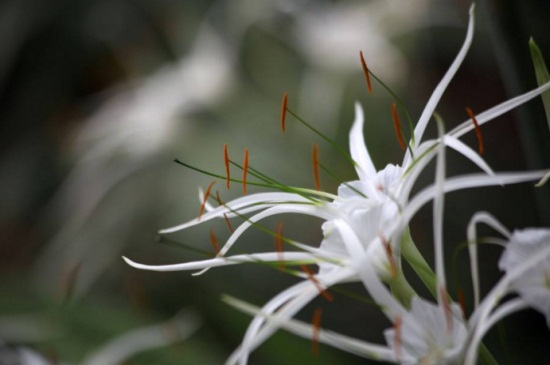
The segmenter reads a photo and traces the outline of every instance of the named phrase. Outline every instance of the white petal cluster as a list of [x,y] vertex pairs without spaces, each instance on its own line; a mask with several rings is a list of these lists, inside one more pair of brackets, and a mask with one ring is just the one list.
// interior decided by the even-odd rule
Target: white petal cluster
[[[423,140],[424,130],[445,90],[468,52],[474,34],[474,17],[472,5],[466,39],[450,68],[435,89],[417,123],[401,165],[389,165],[378,171],[372,162],[363,135],[364,116],[360,104],[355,105],[355,119],[349,135],[350,153],[359,179],[339,186],[337,195],[300,188],[285,187],[281,192],[259,193],[239,198],[216,207],[205,204],[206,213],[200,217],[160,232],[167,234],[215,219],[244,218],[214,259],[170,265],[152,266],[135,263],[125,258],[128,263],[136,268],[156,271],[201,270],[246,262],[267,262],[289,265],[315,264],[320,268],[316,275],[296,274],[303,280],[276,295],[259,310],[233,299],[229,302],[254,316],[240,346],[228,360],[228,364],[246,364],[249,354],[281,327],[303,337],[312,337],[311,326],[295,320],[293,316],[328,288],[343,282],[359,281],[394,327],[385,331],[387,346],[370,343],[318,328],[318,340],[364,357],[401,364],[476,364],[478,348],[485,333],[502,317],[525,306],[529,303],[548,316],[550,309],[549,275],[550,259],[550,231],[525,230],[514,233],[499,265],[507,274],[481,302],[479,296],[476,268],[472,264],[472,274],[476,295],[476,310],[467,318],[449,296],[446,288],[442,231],[445,193],[469,188],[525,182],[542,178],[549,171],[494,173],[476,152],[458,139],[474,128],[470,118],[446,134],[440,124],[438,139]],[[321,218],[324,238],[317,248],[288,240],[298,251],[241,254],[232,256],[226,255],[244,231],[268,217],[287,213],[301,214]],[[401,252],[408,225],[419,209],[430,202],[434,203],[434,221],[435,271],[417,253],[409,263],[428,277],[426,285],[436,299],[436,303],[420,298],[408,284],[401,267]],[[445,148],[454,149],[479,167],[482,173],[446,178],[445,173]],[[532,91],[509,100],[478,115],[477,124],[482,125],[550,89],[549,83]],[[437,158],[435,182],[412,196],[411,192],[419,175],[434,158]],[[525,299],[500,305],[500,300],[513,289]],[[532,261],[530,255],[544,251],[546,258]],[[484,217],[473,221],[493,224],[495,220]],[[527,267],[523,261],[527,255],[534,265]],[[475,245],[470,251],[477,266]],[[469,238],[475,237],[475,230],[469,230]]]

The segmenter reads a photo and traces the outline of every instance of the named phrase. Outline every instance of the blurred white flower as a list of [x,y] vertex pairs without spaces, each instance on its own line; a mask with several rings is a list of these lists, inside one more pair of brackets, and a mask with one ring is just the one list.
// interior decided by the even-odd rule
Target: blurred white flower
[[[533,308],[539,311],[546,317],[548,326],[550,327],[550,254],[546,253],[546,256],[539,261],[512,281],[510,289],[516,292]],[[532,257],[544,254],[550,247],[550,229],[540,228],[530,228],[521,230],[515,230],[510,237],[505,250],[499,261],[499,268],[508,274],[513,274],[515,270]]]

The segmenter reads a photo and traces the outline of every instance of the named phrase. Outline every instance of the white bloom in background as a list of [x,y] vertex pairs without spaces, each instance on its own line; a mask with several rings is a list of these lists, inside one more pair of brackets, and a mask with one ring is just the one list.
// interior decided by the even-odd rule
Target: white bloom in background
[[416,297],[412,299],[411,309],[398,323],[395,327],[384,332],[387,343],[397,356],[400,363],[409,365],[420,364],[445,364],[458,363],[465,345],[468,333],[466,325],[462,319],[461,309],[456,304],[450,305],[450,312],[446,313],[441,307]]
[[[515,291],[533,308],[539,311],[546,317],[548,326],[550,327],[550,255],[548,255],[524,272],[511,282],[511,290]],[[550,248],[550,229],[541,229],[529,228],[527,229],[514,231],[509,239],[504,252],[499,261],[499,268],[507,273],[512,273],[526,261],[530,258],[541,254],[545,248]]]

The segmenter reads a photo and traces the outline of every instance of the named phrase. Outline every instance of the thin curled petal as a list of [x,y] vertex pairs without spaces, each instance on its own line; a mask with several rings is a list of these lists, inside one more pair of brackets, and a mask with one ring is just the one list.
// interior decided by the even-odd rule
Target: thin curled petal
[[355,103],[355,119],[349,135],[350,152],[352,159],[357,163],[355,167],[359,178],[363,181],[367,181],[373,178],[376,174],[376,170],[372,161],[365,143],[363,132],[364,115],[360,103]]
[[484,223],[493,228],[508,238],[511,234],[503,225],[487,212],[477,212],[471,219],[468,225],[467,231],[468,245],[471,273],[474,295],[474,307],[477,308],[479,304],[480,298],[479,275],[478,265],[477,246],[476,242],[477,232],[476,226],[480,223]]
[[[480,114],[476,115],[476,118],[479,126],[484,124],[508,112],[538,96],[548,90],[550,90],[550,82],[546,83],[537,88],[523,94],[508,100],[496,106],[491,108]],[[471,119],[468,119],[449,132],[448,134],[458,138],[470,131],[474,129]]]
[[158,232],[161,234],[166,234],[176,232],[207,221],[211,219],[223,217],[224,213],[229,217],[234,216],[233,212],[238,212],[244,214],[243,209],[245,208],[249,208],[246,212],[261,210],[276,204],[285,203],[311,203],[311,201],[300,195],[291,193],[277,192],[273,193],[259,193],[247,196],[243,196],[207,212],[202,216],[200,222],[198,219],[194,219],[188,222],[169,228],[163,229]]
[[[321,328],[318,334],[318,339],[320,343],[324,343],[341,350],[363,357],[380,361],[395,362],[396,360],[393,351],[385,346],[374,344]],[[310,338],[312,331],[312,325],[307,323],[292,319],[284,321],[280,320],[274,315],[266,313],[260,308],[231,297],[225,297],[224,299],[227,303],[244,312],[259,317],[264,317],[266,321],[273,324],[294,334],[306,338]]]
[[250,262],[255,263],[267,262],[265,263],[278,262],[282,257],[284,261],[291,262],[318,262],[315,256],[309,253],[297,252],[271,252],[269,253],[246,254],[224,257],[218,257],[210,259],[176,264],[160,265],[148,265],[135,262],[126,257],[122,257],[127,264],[137,269],[143,270],[163,272],[176,271],[191,271],[209,268],[233,265]]
[[[435,89],[424,109],[414,131],[415,140],[420,142],[428,122],[432,116],[436,107],[447,87],[465,58],[473,40],[474,28],[474,4],[471,5],[469,15],[469,22],[465,40],[460,50],[455,59],[444,76]],[[406,152],[406,158],[407,162],[410,157],[410,153]]]
[[446,135],[443,139],[445,144],[449,147],[453,148],[455,150],[467,158],[488,174],[490,175],[494,175],[493,171],[487,163],[475,151],[465,144],[456,138],[452,136]]

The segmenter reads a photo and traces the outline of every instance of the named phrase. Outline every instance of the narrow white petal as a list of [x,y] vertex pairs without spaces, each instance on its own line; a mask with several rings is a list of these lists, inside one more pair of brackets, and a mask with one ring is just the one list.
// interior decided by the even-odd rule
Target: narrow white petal
[[480,156],[480,155],[468,146],[456,138],[449,135],[446,135],[443,139],[445,144],[458,152],[467,158],[475,164],[481,169],[485,172],[490,175],[494,175],[493,170],[489,166]]
[[363,132],[364,114],[361,106],[359,103],[355,103],[355,119],[349,135],[350,154],[353,160],[355,161],[357,174],[361,181],[367,182],[376,175],[376,170],[371,159],[365,143]]
[[281,214],[286,214],[290,213],[303,214],[321,218],[327,220],[331,219],[335,217],[328,209],[324,209],[309,205],[287,204],[282,204],[267,209],[249,218],[238,227],[229,238],[220,251],[220,255],[224,255],[234,244],[239,237],[243,234],[245,230],[249,228],[261,220],[274,215]]
[[[395,352],[385,346],[374,344],[347,336],[331,331],[320,329],[318,341],[356,355],[381,361],[395,362]],[[225,297],[224,299],[227,303],[240,310],[251,315],[265,317],[268,322],[272,322],[275,325],[299,336],[306,338],[311,338],[314,329],[311,324],[293,319],[282,321],[276,316],[270,313],[266,313],[260,308],[231,297]]]
[[127,332],[112,340],[98,350],[92,353],[85,358],[82,363],[84,365],[114,365],[123,363],[129,358],[137,353],[168,345],[177,341],[182,341],[194,333],[199,327],[200,321],[196,314],[190,311],[183,311],[166,322],[137,329]]
[[[520,183],[539,179],[550,171],[546,170],[534,170],[536,171],[520,172],[494,173],[496,175],[474,174],[468,174],[450,178],[447,179],[444,185],[444,192],[446,193],[466,189],[480,187]],[[411,220],[418,210],[433,198],[436,195],[435,188],[432,184],[414,196],[403,211],[399,225],[402,226]]]
[[[273,192],[269,193],[258,193],[238,198],[234,200],[203,214],[200,218],[196,218],[188,222],[169,228],[163,229],[158,232],[161,234],[166,234],[176,232],[215,218],[221,218],[225,214],[230,215],[234,215],[234,212],[245,213],[252,211],[261,210],[269,207],[273,205],[287,202],[290,203],[311,203],[311,201],[300,195],[292,193],[278,192]],[[242,208],[250,208],[245,211]]]
[[[444,203],[444,187],[446,170],[445,172],[445,143],[440,143],[438,147],[436,164],[435,183],[435,193],[433,207],[434,250],[435,256],[435,268],[438,285],[438,288],[446,288],[443,251],[443,225]],[[440,140],[444,134],[443,122],[438,119],[438,129]],[[442,297],[446,293],[438,290],[438,300],[440,304],[447,299]]]
[[476,244],[477,234],[476,225],[480,223],[485,223],[507,237],[510,237],[510,232],[490,214],[486,212],[477,212],[471,219],[468,225],[467,231],[468,245],[469,252],[471,273],[474,295],[474,305],[476,309],[479,304],[480,298],[479,275],[477,249],[477,242]]
[[[480,114],[476,115],[476,120],[480,126],[531,100],[546,91],[550,89],[550,82],[547,82],[539,87],[528,92],[506,101],[496,106],[491,108]],[[470,118],[468,119],[453,129],[449,134],[457,138],[474,129],[474,126]]]
[[[246,363],[249,353],[255,349],[274,333],[279,327],[278,323],[284,323],[291,319],[294,315],[314,298],[319,295],[319,290],[315,284],[310,280],[306,280],[295,285],[283,291],[269,301],[262,309],[262,313],[267,314],[273,314],[277,319],[277,323],[266,323],[266,316],[255,316],[249,327],[241,345],[231,356],[226,363],[227,365],[239,363]],[[330,276],[316,276],[319,283],[325,287],[333,285],[339,282],[343,282],[350,278],[354,274],[349,270],[343,269]],[[275,316],[274,312],[279,309]]]
[[286,261],[317,261],[316,256],[308,253],[298,252],[272,252],[268,253],[245,254],[226,257],[218,257],[211,259],[176,264],[162,265],[146,265],[135,262],[123,256],[123,259],[131,266],[138,269],[163,272],[168,271],[190,271],[216,267],[225,266],[249,262],[255,263],[268,262],[277,262],[281,260],[281,254],[285,262]]
[[[415,128],[414,134],[416,143],[420,143],[427,124],[447,87],[465,58],[472,42],[474,30],[474,5],[472,5],[469,14],[469,22],[465,40],[458,54],[446,73],[432,94]],[[406,159],[411,156],[408,151],[407,151]]]

